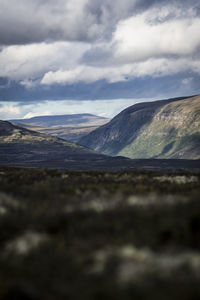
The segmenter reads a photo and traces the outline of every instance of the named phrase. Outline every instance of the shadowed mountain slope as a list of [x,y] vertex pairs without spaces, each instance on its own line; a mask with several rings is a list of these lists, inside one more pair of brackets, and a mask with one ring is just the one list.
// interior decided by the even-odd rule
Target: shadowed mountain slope
[[7,164],[5,163],[11,164],[33,162],[38,162],[50,161],[48,162],[58,161],[63,162],[73,160],[79,160],[79,161],[88,159],[93,160],[99,159],[106,156],[94,152],[79,145],[74,144],[58,138],[36,132],[23,128],[14,125],[6,121],[0,121],[0,163]]
[[143,169],[150,170],[160,170],[164,171],[182,169],[198,170],[200,167],[200,161],[182,160],[157,160],[153,159],[145,160],[133,160],[123,157],[111,157],[100,154],[70,142],[47,135],[25,129],[14,125],[6,121],[0,121],[0,166],[8,166],[38,168],[51,168],[73,170],[107,170],[111,171]]
[[186,98],[178,98],[145,103],[140,103],[127,108],[110,121],[109,123],[100,127],[81,139],[79,143],[102,153],[115,156],[120,155],[132,158],[151,158],[196,159],[200,159],[200,95]]

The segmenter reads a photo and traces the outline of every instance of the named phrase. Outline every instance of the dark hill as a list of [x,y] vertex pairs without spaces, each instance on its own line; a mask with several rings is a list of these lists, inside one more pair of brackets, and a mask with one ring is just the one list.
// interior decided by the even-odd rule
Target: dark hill
[[50,165],[53,162],[60,162],[60,164],[68,161],[75,160],[81,161],[82,160],[97,160],[105,157],[104,155],[98,154],[91,150],[87,149],[83,147],[67,141],[54,137],[36,132],[23,128],[14,125],[6,121],[0,121],[0,164],[9,165],[15,165],[17,164],[22,165],[27,163],[31,166],[31,163],[43,164],[45,162],[49,162]]

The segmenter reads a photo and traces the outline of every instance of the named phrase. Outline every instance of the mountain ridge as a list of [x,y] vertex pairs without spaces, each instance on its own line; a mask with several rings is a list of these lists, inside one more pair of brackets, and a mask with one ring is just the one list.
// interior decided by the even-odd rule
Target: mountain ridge
[[139,169],[148,170],[160,170],[166,172],[174,170],[199,170],[200,166],[200,160],[197,161],[187,160],[138,159],[133,160],[125,157],[111,157],[104,155],[67,141],[54,137],[25,129],[14,125],[6,121],[0,121],[0,166],[14,167],[59,169],[63,170],[86,171],[110,171],[135,170]]
[[55,126],[59,126],[66,125],[64,126],[70,125],[68,126],[76,125],[95,124],[95,125],[99,124],[102,125],[102,121],[103,122],[110,119],[92,114],[86,113],[82,113],[84,114],[71,114],[57,115],[37,116],[29,118],[7,120],[10,122],[15,123],[30,124],[34,124],[40,126],[48,126],[50,127]]
[[[190,97],[182,97],[156,101],[152,102],[139,103],[127,108],[117,115],[108,123],[100,127],[78,141],[80,144],[89,148],[105,154],[115,156],[120,155],[131,158],[177,158],[196,159],[200,158],[200,118],[199,114],[200,108],[200,96],[194,96]],[[176,110],[174,117],[180,120],[185,115],[184,121],[190,130],[187,135],[177,124],[173,129],[174,124],[170,127],[167,120],[162,118],[167,111],[163,109],[171,104],[171,109],[168,107],[168,113],[172,115],[176,106],[183,107],[183,110]],[[185,139],[185,147],[187,146],[187,151],[184,152],[184,147],[177,144],[180,134],[182,139],[180,143],[184,144],[184,137]],[[165,138],[161,135],[162,131],[159,133],[159,126],[163,131],[166,126],[165,134]],[[158,117],[160,112],[162,112],[160,115],[161,118],[159,122],[154,120]],[[179,150],[174,148],[174,153],[172,153],[172,149],[175,145],[181,149]],[[190,115],[190,124],[186,117]],[[197,125],[195,130],[195,121]],[[187,145],[192,144],[191,147]]]
[[83,114],[60,115],[38,116],[26,119],[18,119],[8,120],[15,125],[31,130],[61,138],[65,140],[70,141],[76,144],[80,138],[86,135],[100,126],[108,122],[110,119],[92,114],[88,114]]
[[16,162],[22,163],[33,162],[56,161],[64,162],[70,160],[96,160],[104,158],[105,156],[94,151],[68,141],[48,135],[29,130],[28,129],[13,125],[13,124],[7,121],[0,121],[0,163],[16,164]]

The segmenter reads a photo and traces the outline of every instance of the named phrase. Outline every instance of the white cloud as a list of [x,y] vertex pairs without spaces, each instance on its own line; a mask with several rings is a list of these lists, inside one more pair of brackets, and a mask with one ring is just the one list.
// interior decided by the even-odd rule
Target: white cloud
[[7,77],[14,80],[18,80],[22,81],[22,84],[30,87],[31,84],[30,79],[34,79],[44,75],[44,73],[50,70],[56,70],[61,67],[70,67],[74,66],[84,52],[90,46],[80,43],[59,42],[55,43],[43,43],[37,44],[12,46],[4,47],[0,53],[0,77]]
[[18,117],[20,114],[20,109],[16,104],[6,103],[7,104],[0,105],[0,119],[6,119]]
[[130,106],[140,102],[156,100],[156,99],[146,99],[116,99],[115,101],[111,100],[82,100],[76,101],[72,100],[52,101],[45,101],[41,103],[31,104],[24,104],[24,105],[17,103],[13,104],[7,103],[2,103],[2,106],[0,106],[0,119],[7,119],[26,118],[30,118],[35,116],[48,115],[78,114],[81,113],[90,113],[96,115],[112,118],[113,117],[124,109]]
[[46,72],[41,80],[41,84],[48,85],[56,83],[61,84],[72,84],[78,82],[90,83],[103,79],[110,83],[129,80],[133,77],[149,76],[162,76],[175,74],[181,72],[191,71],[200,73],[200,60],[193,58],[200,47],[200,37],[199,33],[200,23],[200,18],[195,16],[194,12],[191,8],[187,12],[179,7],[174,7],[167,5],[160,10],[154,8],[133,16],[125,20],[119,22],[110,43],[99,43],[98,47],[91,47],[86,53],[81,65],[77,63],[74,67],[68,68],[60,68]]
[[150,59],[143,61],[130,64],[120,65],[116,67],[106,67],[102,68],[98,67],[86,66],[82,65],[69,70],[59,70],[55,72],[49,72],[45,74],[40,83],[44,85],[59,84],[73,84],[78,82],[91,83],[96,81],[105,79],[108,83],[120,82],[129,80],[134,77],[139,77],[150,76],[155,77],[176,74],[180,72],[185,72],[189,70],[200,74],[200,60],[194,60],[183,58],[176,59],[158,58],[150,58]]
[[42,114],[44,116],[52,115],[52,112],[50,111],[43,111],[41,112],[29,112],[23,116],[23,120],[24,119],[35,117]]
[[189,78],[186,78],[182,80],[182,84],[187,86],[190,85],[193,79],[192,77],[187,77]]
[[149,17],[153,14],[154,16],[154,11],[147,12],[141,15],[137,15],[119,23],[116,31],[114,34],[113,42],[115,45],[115,49],[114,56],[117,61],[130,62],[147,59],[151,57],[177,55],[177,56],[190,55],[194,53],[200,46],[200,37],[199,33],[200,23],[200,18],[194,18],[174,19],[163,22],[154,23],[152,19],[150,23]]
[[93,82],[104,79],[111,83],[113,82],[124,81],[125,79],[123,74],[119,72],[120,71],[116,68],[98,68],[87,66],[82,65],[80,66],[73,68],[75,69],[63,70],[59,70],[55,72],[51,71],[45,74],[41,81],[41,84],[43,84],[47,85],[56,83],[63,84],[72,84],[76,82],[92,83]]
[[31,89],[37,86],[38,82],[36,81],[34,81],[30,79],[23,79],[25,80],[21,80],[20,83],[21,85],[26,87],[27,89]]
[[[114,2],[109,0],[57,0],[37,0],[33,1],[21,0],[0,0],[0,43],[22,43],[22,45],[3,46],[0,50],[0,77],[5,77],[9,79],[18,81],[22,85],[29,89],[36,88],[38,84],[47,85],[56,84],[74,84],[78,82],[91,83],[100,80],[105,80],[110,83],[130,80],[132,77],[153,76],[162,76],[191,71],[200,73],[200,59],[194,58],[200,50],[200,37],[199,33],[200,23],[200,18],[196,12],[194,1],[186,6],[187,1],[169,1],[160,5],[158,0],[123,0],[118,0]],[[59,40],[70,40],[71,42],[63,42]],[[77,40],[85,42],[72,42]],[[36,42],[31,44],[26,43]]]

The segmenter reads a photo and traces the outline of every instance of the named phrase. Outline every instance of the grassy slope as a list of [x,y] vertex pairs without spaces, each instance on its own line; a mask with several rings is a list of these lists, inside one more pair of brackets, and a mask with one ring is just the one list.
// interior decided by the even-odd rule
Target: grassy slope
[[79,139],[88,134],[92,131],[96,129],[101,125],[104,123],[102,122],[103,123],[96,126],[83,126],[77,127],[79,126],[73,127],[69,127],[69,125],[65,126],[61,126],[45,127],[28,124],[20,124],[21,127],[38,132],[54,136],[65,140],[70,141],[74,143],[78,142]]
[[123,149],[125,145],[136,138],[141,128],[146,124],[150,122],[156,111],[166,103],[166,101],[158,101],[150,103],[139,103],[128,108],[124,110],[111,120],[109,123],[102,126],[97,129],[81,139],[79,142],[82,145],[87,147],[109,155],[117,155],[118,152]]
[[121,150],[118,154],[132,158],[175,158],[200,159],[200,96],[195,97],[176,102],[170,103],[161,108],[153,118],[150,123],[145,125],[141,128],[140,132],[135,140]]
[[[26,144],[31,146],[35,144],[42,147],[44,144],[51,146],[56,145],[60,145],[60,147],[67,147],[72,150],[77,149],[81,151],[90,152],[91,154],[91,151],[81,146],[74,143],[70,142],[54,137],[53,136],[40,133],[20,127],[14,125],[8,122],[4,121],[0,121],[0,144],[11,144],[18,143],[26,145]],[[4,129],[4,134],[3,132]]]
[[195,159],[200,158],[200,130],[200,117],[199,113],[200,109],[200,96],[195,97],[170,99],[169,100],[157,101],[149,103],[140,103],[127,108],[110,121],[109,123],[101,127],[82,138],[79,142],[83,145],[102,153],[115,156],[118,155],[126,156],[130,158],[176,158]]

